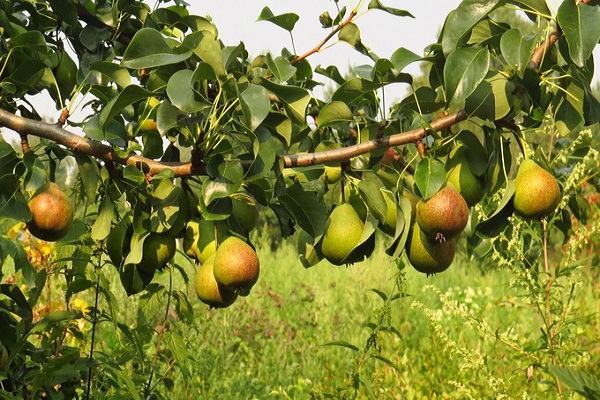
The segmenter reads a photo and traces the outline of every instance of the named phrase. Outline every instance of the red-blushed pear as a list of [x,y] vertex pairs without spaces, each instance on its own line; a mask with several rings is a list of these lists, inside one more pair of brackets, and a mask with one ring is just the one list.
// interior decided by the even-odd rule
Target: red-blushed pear
[[28,205],[32,215],[32,218],[26,225],[32,235],[40,239],[48,241],[56,241],[64,237],[69,231],[73,223],[73,209],[70,200],[56,183],[50,182],[44,185],[34,193],[33,197],[29,200]]
[[364,228],[364,224],[352,206],[348,202],[335,207],[331,213],[329,219],[329,224],[327,227],[321,243],[321,251],[324,257],[330,262],[335,265],[342,265],[349,254],[356,246],[361,239]]
[[518,169],[515,181],[514,208],[520,215],[526,218],[542,218],[552,213],[560,201],[561,191],[557,181],[554,176],[540,166],[534,161],[530,159],[526,159],[521,164]]
[[459,235],[464,229],[468,221],[468,207],[463,197],[451,186],[445,186],[428,200],[419,200],[416,207],[416,220],[422,231],[439,241],[449,240]]
[[214,263],[214,275],[217,282],[226,289],[242,295],[247,295],[258,280],[260,272],[260,265],[258,257],[253,248],[245,242],[237,237],[231,236],[226,239],[219,245],[215,254]]
[[205,263],[198,267],[194,282],[194,287],[197,295],[200,300],[212,308],[225,308],[231,305],[236,301],[238,295],[235,291],[230,291],[219,285],[215,278],[214,271],[214,264],[215,256],[213,255],[207,259]]
[[405,249],[410,263],[417,271],[430,275],[442,272],[448,268],[452,262],[456,251],[455,240],[447,240],[440,243],[427,235],[422,231],[416,222],[410,230]]

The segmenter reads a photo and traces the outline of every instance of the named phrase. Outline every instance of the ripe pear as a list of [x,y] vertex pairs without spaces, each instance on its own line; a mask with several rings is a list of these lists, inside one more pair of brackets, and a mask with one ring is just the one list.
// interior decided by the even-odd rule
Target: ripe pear
[[258,257],[254,249],[241,239],[231,236],[226,239],[219,245],[215,254],[214,263],[214,273],[216,281],[226,289],[246,296],[259,278],[260,269],[260,265]]
[[194,282],[195,291],[200,300],[212,308],[224,308],[229,306],[235,302],[238,296],[237,293],[228,290],[218,284],[215,278],[214,271],[214,262],[215,256],[213,255],[206,260],[197,270]]
[[467,148],[462,145],[453,149],[450,154],[446,164],[446,179],[447,183],[452,185],[463,197],[468,206],[471,207],[480,202],[484,194],[484,183],[482,179],[474,174],[469,167]]
[[422,231],[439,241],[449,240],[459,235],[464,229],[468,221],[468,207],[463,197],[451,186],[446,186],[425,202],[422,198],[417,204],[416,209],[416,220]]
[[456,251],[455,240],[447,240],[441,243],[433,239],[423,232],[416,222],[410,230],[405,249],[410,263],[416,270],[429,275],[445,271],[449,267],[453,260]]
[[360,241],[364,228],[364,224],[352,206],[348,202],[335,207],[329,217],[330,221],[322,240],[321,247],[321,251],[324,257],[330,262],[335,265],[342,265],[347,257]]
[[334,184],[340,181],[343,175],[341,167],[324,166],[324,176],[327,184]]
[[522,216],[528,218],[542,218],[552,213],[560,201],[561,191],[557,181],[554,176],[540,166],[534,161],[530,159],[526,159],[519,166],[515,180],[514,208]]
[[140,270],[148,273],[152,273],[158,269],[161,268],[174,257],[176,250],[176,239],[168,236],[156,233],[151,233],[144,239],[143,248],[143,253],[141,261],[136,265]]
[[57,241],[66,235],[70,229],[73,223],[73,209],[70,200],[56,183],[50,182],[38,189],[29,201],[28,205],[32,215],[31,221],[27,222],[27,227],[33,236],[46,241]]

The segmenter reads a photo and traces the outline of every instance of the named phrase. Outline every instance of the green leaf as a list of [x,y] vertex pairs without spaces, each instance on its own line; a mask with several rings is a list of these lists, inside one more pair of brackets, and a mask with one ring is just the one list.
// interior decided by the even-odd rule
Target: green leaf
[[98,120],[102,128],[106,129],[108,122],[123,111],[127,107],[136,102],[143,99],[154,96],[154,94],[137,85],[129,85],[120,93],[107,104],[101,112]]
[[297,224],[305,231],[313,237],[317,237],[323,234],[326,225],[327,217],[327,211],[325,203],[320,200],[314,192],[304,190],[301,184],[296,183],[287,188],[285,193],[279,196],[279,200],[293,216]]
[[181,62],[187,59],[193,54],[192,50],[184,46],[174,49],[168,44],[165,38],[160,32],[155,29],[149,28],[142,28],[135,34],[125,52],[121,63],[124,67],[136,69],[149,68]]
[[210,178],[205,181],[202,187],[203,202],[208,206],[213,200],[227,197],[236,192],[239,188],[244,175],[243,168],[239,160],[224,160],[221,155],[215,155],[209,159],[207,166],[207,172]]
[[296,23],[299,19],[298,15],[291,13],[286,13],[278,15],[274,15],[268,6],[265,6],[262,10],[257,20],[258,21],[267,21],[272,23],[290,32],[292,31]]
[[492,121],[503,118],[511,109],[511,95],[514,85],[510,82],[501,74],[497,74],[483,81],[479,84],[474,92],[466,99],[465,108],[468,114]]
[[0,177],[0,217],[7,218],[12,218],[27,221],[31,220],[31,213],[26,201],[21,191],[20,184],[20,178],[16,175],[12,174],[8,174]]
[[441,41],[444,54],[448,55],[455,50],[463,39],[467,37],[472,28],[492,11],[504,4],[503,0],[482,1],[480,0],[463,0],[457,8],[449,13],[444,24],[443,28]]
[[13,284],[8,284],[4,283],[0,285],[0,293],[7,297],[12,301],[3,300],[5,299],[0,300],[0,307],[5,309],[19,316],[25,323],[27,329],[30,327],[33,319],[33,312],[30,305],[18,286]]
[[529,14],[530,13],[532,14],[537,13],[543,16],[549,16],[551,13],[547,5],[546,0],[511,0],[507,2],[509,3],[516,4]]
[[384,6],[379,0],[371,0],[368,6],[368,9],[379,9],[383,11],[387,12],[393,15],[402,17],[406,17],[406,16],[414,18],[414,16],[409,12],[405,10],[398,9]]
[[208,102],[199,100],[197,95],[193,88],[193,83],[192,78],[195,72],[184,68],[172,75],[167,84],[167,93],[172,105],[185,112],[186,113],[196,113],[210,106]]
[[114,63],[110,62],[101,61],[97,61],[90,64],[90,70],[97,71],[106,76],[113,81],[119,86],[123,88],[131,84],[131,77],[128,70]]
[[47,47],[46,41],[43,35],[40,31],[32,30],[19,34],[8,41],[8,48],[13,49],[21,47],[31,48],[38,47]]
[[286,85],[279,85],[263,78],[260,83],[268,90],[275,94],[283,104],[286,114],[295,125],[306,126],[306,110],[310,102],[311,98],[307,90],[296,86]]
[[358,51],[363,54],[370,56],[369,49],[364,46],[361,40],[360,30],[357,25],[353,23],[348,24],[344,25],[338,34],[338,39],[345,42],[349,44]]
[[99,212],[97,217],[92,226],[91,233],[91,238],[94,240],[103,240],[107,237],[111,230],[111,223],[114,216],[115,206],[110,196],[105,196],[100,206]]
[[555,110],[555,127],[561,136],[566,136],[572,132],[584,122],[583,115],[583,108],[584,90],[580,86],[573,82],[567,86],[566,91],[559,91],[553,99],[553,107]]
[[254,131],[264,120],[268,115],[270,111],[270,103],[267,90],[264,87],[250,83],[243,92],[240,93],[240,103],[244,117],[245,125],[250,131]]
[[26,191],[32,191],[37,189],[47,182],[47,175],[46,166],[38,158],[33,151],[27,152],[23,155],[23,164],[26,169],[23,179],[24,186]]
[[500,42],[500,49],[507,63],[511,65],[519,75],[522,78],[524,71],[528,64],[536,44],[534,35],[523,36],[517,28],[511,28],[502,35]]
[[379,179],[362,179],[357,186],[361,197],[369,210],[379,221],[385,221],[387,210],[387,203],[381,190],[382,184]]
[[490,54],[486,48],[482,47],[472,46],[473,47],[458,48],[449,55],[444,70],[444,77],[446,88],[447,101],[451,104],[456,104],[466,99],[476,88],[485,77],[488,71],[490,64]]
[[221,77],[226,75],[223,59],[222,48],[220,42],[213,33],[206,31],[199,31],[186,36],[181,46],[189,48],[206,63],[211,66],[217,76]]
[[549,368],[550,372],[557,377],[574,391],[588,399],[596,400],[600,399],[600,377],[589,374],[583,371],[579,371],[569,367],[562,367],[555,365],[550,365]]
[[353,115],[351,110],[345,102],[339,101],[331,101],[322,108],[319,113],[317,122],[319,127],[332,126],[343,124],[347,124],[353,121]]
[[100,177],[98,166],[96,162],[91,156],[83,154],[79,152],[74,152],[73,155],[77,163],[79,171],[79,175],[82,181],[86,197],[86,202],[89,204],[94,203],[98,192],[97,191],[98,184]]
[[512,200],[514,193],[514,181],[507,181],[506,190],[503,198],[492,215],[477,224],[476,231],[480,234],[486,237],[493,238],[500,234],[508,224],[508,218],[514,213],[514,208]]
[[573,0],[564,0],[559,8],[557,14],[558,23],[562,29],[563,33],[568,45],[569,53],[570,57],[578,66],[583,68],[588,60],[591,56],[594,49],[600,40],[600,6],[591,6],[581,2],[578,4]]
[[415,173],[414,175],[416,184],[424,200],[426,200],[430,198],[440,190],[444,182],[446,173],[444,164],[438,160],[430,157],[423,157],[418,163],[415,168]]
[[414,216],[412,216],[412,206],[409,199],[405,196],[400,196],[397,204],[397,223],[395,237],[393,243],[386,249],[386,253],[394,259],[397,259],[404,250],[410,229],[411,221]]
[[357,352],[359,351],[359,348],[358,347],[353,345],[348,342],[344,341],[331,341],[333,342],[328,342],[322,345],[325,346],[335,346],[347,348]]
[[253,132],[256,137],[252,144],[253,148],[254,159],[251,164],[246,173],[245,180],[256,180],[267,176],[270,172],[277,159],[277,149],[279,148],[280,142],[277,137],[272,135],[270,130],[265,127],[260,127]]
[[297,69],[286,59],[284,57],[278,56],[274,60],[269,52],[266,56],[266,60],[268,68],[276,79],[281,82],[287,81],[289,79],[295,74]]
[[401,47],[394,51],[390,59],[396,70],[400,71],[410,64],[414,62],[418,61],[422,59],[422,57],[415,53],[405,48]]

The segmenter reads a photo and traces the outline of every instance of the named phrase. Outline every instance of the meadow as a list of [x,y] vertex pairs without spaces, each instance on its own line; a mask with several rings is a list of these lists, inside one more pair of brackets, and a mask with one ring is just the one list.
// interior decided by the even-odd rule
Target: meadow
[[[265,246],[259,248],[262,270],[259,282],[248,297],[241,298],[228,309],[210,309],[195,298],[192,285],[173,272],[173,287],[188,291],[194,318],[182,318],[172,308],[168,310],[165,334],[139,336],[140,364],[130,364],[132,387],[146,381],[149,373],[155,376],[156,393],[168,393],[167,399],[288,399],[333,398],[413,399],[516,398],[544,399],[557,397],[551,377],[543,367],[543,320],[524,289],[515,283],[514,272],[484,267],[459,255],[448,271],[428,278],[400,262],[391,262],[380,248],[366,261],[347,267],[337,267],[324,262],[305,270],[298,260],[295,245],[284,241],[274,252]],[[597,269],[580,268],[568,326],[556,351],[570,365],[600,370],[600,307]],[[124,293],[114,292],[119,304],[120,324],[131,329],[144,325],[160,332],[165,309],[163,296],[124,298]],[[122,335],[111,323],[99,324],[98,354],[113,358],[118,348],[130,348],[129,335]],[[192,277],[194,267],[181,257],[175,260]],[[110,375],[111,370],[100,367],[96,373]],[[161,340],[159,352],[155,352],[157,340]],[[566,397],[574,394],[563,388]],[[167,273],[161,279],[167,284]]]

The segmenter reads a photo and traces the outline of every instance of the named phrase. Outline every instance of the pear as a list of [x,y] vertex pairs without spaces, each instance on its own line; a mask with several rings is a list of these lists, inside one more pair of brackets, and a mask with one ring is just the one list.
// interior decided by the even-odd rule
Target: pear
[[158,269],[163,267],[166,263],[172,260],[176,251],[176,239],[163,234],[151,233],[144,239],[143,246],[143,253],[142,258],[137,265],[139,269],[147,273],[152,273]]
[[471,207],[480,202],[484,194],[484,183],[482,179],[474,174],[469,167],[468,154],[467,148],[462,144],[452,150],[446,164],[446,179],[447,183],[453,186],[463,197],[468,206]]
[[182,244],[185,254],[203,264],[211,256],[215,254],[217,246],[217,241],[215,237],[215,225],[213,221],[193,219],[187,222],[185,233]]
[[422,231],[439,241],[449,240],[459,235],[464,229],[468,221],[468,207],[463,197],[451,186],[446,186],[425,202],[422,198],[417,204],[416,209],[416,220]]
[[416,222],[410,231],[405,248],[410,264],[418,271],[429,275],[445,271],[449,267],[453,260],[456,251],[455,240],[447,240],[441,243],[431,238],[423,232]]
[[259,211],[255,199],[250,195],[243,193],[237,193],[232,196],[232,214],[230,218],[234,220],[237,225],[242,228],[244,234],[246,234],[253,230],[256,226],[259,218]]
[[73,209],[70,200],[56,183],[50,182],[45,184],[34,193],[33,197],[29,200],[28,205],[32,215],[32,218],[26,225],[32,235],[40,239],[48,241],[56,241],[64,237],[69,231],[73,223]]
[[237,237],[231,236],[226,239],[219,245],[215,254],[214,265],[214,273],[216,281],[226,289],[246,296],[259,278],[260,269],[260,265],[258,257],[254,249],[245,242]]
[[329,223],[322,240],[321,247],[321,251],[324,257],[330,262],[335,265],[342,265],[347,257],[360,241],[364,228],[364,224],[352,206],[348,202],[335,207],[329,217]]
[[393,192],[386,190],[382,191],[386,204],[386,211],[385,220],[379,223],[379,225],[382,231],[392,236],[394,235],[396,230],[397,216],[397,206],[395,198]]
[[522,216],[526,218],[542,218],[552,213],[560,201],[561,191],[557,181],[554,176],[540,166],[534,161],[530,159],[526,159],[519,166],[515,180],[514,209]]
[[197,270],[194,282],[194,287],[197,295],[201,301],[213,308],[224,308],[229,306],[235,302],[238,296],[236,292],[229,291],[218,284],[214,275],[214,262],[215,256],[214,256],[208,258]]

